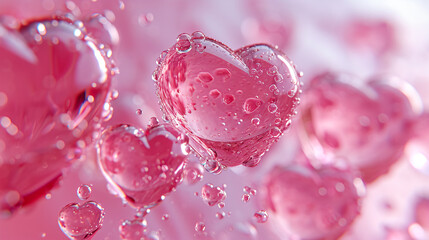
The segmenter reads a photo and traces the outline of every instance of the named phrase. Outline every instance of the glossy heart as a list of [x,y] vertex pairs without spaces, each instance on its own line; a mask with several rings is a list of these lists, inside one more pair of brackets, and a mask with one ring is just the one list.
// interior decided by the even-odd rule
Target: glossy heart
[[360,190],[362,193],[363,183],[358,188],[355,184],[363,182],[358,178],[353,178],[353,174],[348,171],[335,168],[330,166],[326,166],[318,170],[298,165],[294,165],[287,168],[279,167],[274,168],[269,175],[265,184],[266,188],[266,197],[269,210],[273,213],[270,216],[275,217],[275,223],[280,225],[278,227],[289,234],[294,239],[322,239],[336,239],[345,232],[359,213],[360,209]]
[[22,24],[15,28],[0,24],[0,149],[0,202],[11,202],[5,198],[9,195],[18,196],[18,200],[12,204],[1,204],[2,215],[7,216],[22,204],[28,204],[44,195],[53,187],[60,176],[63,168],[69,165],[72,160],[79,158],[83,148],[92,142],[92,134],[103,117],[103,108],[108,105],[111,80],[110,62],[98,48],[94,40],[86,36],[84,30],[75,25],[70,19],[57,17],[35,21],[30,21]]
[[73,203],[69,204],[62,209],[59,214],[58,222],[61,229],[70,239],[75,240],[91,239],[96,231],[100,229],[102,225],[104,216],[104,210],[97,202],[89,201],[82,204]]
[[306,154],[312,161],[316,165],[332,162],[338,159],[347,161],[349,165],[360,170],[364,181],[369,182],[388,172],[391,165],[397,161],[402,154],[406,143],[410,137],[410,129],[412,121],[419,110],[418,102],[419,98],[413,88],[408,84],[397,79],[389,78],[375,80],[365,83],[344,75],[327,73],[315,77],[308,85],[306,90],[302,108],[302,114],[299,122],[301,143]]
[[291,61],[276,48],[264,44],[252,45],[233,51],[223,44],[213,39],[205,37],[201,32],[196,32],[191,35],[181,34],[174,46],[161,54],[158,67],[154,73],[161,105],[165,114],[176,127],[185,132],[202,146],[193,146],[202,157],[216,158],[224,166],[235,166],[241,164],[249,166],[254,166],[259,162],[260,158],[290,125],[291,118],[295,113],[299,100],[300,86],[298,75]]
[[172,191],[183,179],[183,172],[187,159],[188,152],[184,151],[187,143],[182,140],[181,134],[168,124],[162,124],[150,127],[144,131],[128,125],[120,125],[115,127],[111,127],[105,130],[99,142],[98,151],[98,161],[104,175],[109,182],[114,186],[117,193],[132,206],[138,208],[149,208],[154,206],[164,199],[166,194]]

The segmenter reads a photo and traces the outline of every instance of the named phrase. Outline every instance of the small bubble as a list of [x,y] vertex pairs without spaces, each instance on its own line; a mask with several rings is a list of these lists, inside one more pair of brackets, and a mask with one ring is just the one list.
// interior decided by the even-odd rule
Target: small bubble
[[281,134],[281,130],[277,127],[275,127],[270,130],[270,135],[274,137],[279,137]]
[[77,190],[77,194],[78,198],[82,200],[86,200],[90,198],[92,190],[90,186],[85,184],[84,184],[80,186],[79,187]]
[[143,112],[142,109],[137,109],[136,112],[137,115],[142,115]]
[[276,104],[275,103],[271,103],[268,107],[268,111],[273,114],[274,113],[278,110],[278,108]]
[[191,35],[191,37],[192,35],[191,40],[203,40],[205,39],[205,35],[201,32],[199,31],[195,31],[197,32],[193,32]]
[[301,70],[298,74],[299,77],[303,77],[304,75],[304,74]]
[[284,78],[283,77],[281,74],[277,74],[274,76],[274,80],[277,84],[278,83],[282,82]]
[[221,188],[219,187],[215,187],[211,184],[206,184],[202,187],[201,192],[201,194],[204,202],[206,202],[209,206],[213,206],[225,200],[226,196],[226,192]]
[[223,102],[226,104],[232,104],[230,103],[234,102],[235,98],[233,95],[227,94],[223,97]]
[[248,186],[244,186],[243,188],[243,192],[248,193],[250,192],[251,188]]
[[120,238],[125,240],[128,239],[146,239],[146,234],[147,223],[145,219],[141,219],[137,218],[138,219],[130,220],[123,220],[119,226]]
[[254,214],[254,219],[255,217],[256,222],[261,223],[265,223],[268,219],[268,214],[265,210],[261,210],[259,211]]
[[267,75],[271,76],[275,76],[277,74],[278,70],[279,69],[275,66],[272,66],[272,67],[268,69],[267,74]]
[[161,219],[164,221],[168,220],[169,219],[169,215],[168,214],[164,214]]
[[298,90],[298,86],[297,85],[293,85],[293,86],[288,92],[288,96],[291,98],[295,96]]
[[206,83],[213,81],[214,78],[213,77],[209,72],[201,72],[198,74],[198,78],[202,81]]
[[157,118],[155,117],[151,117],[149,121],[149,126],[152,127],[159,125],[159,122]]
[[39,23],[38,25],[37,23],[37,30],[39,34],[43,36],[44,35],[46,34],[46,28],[44,24],[43,23]]
[[252,117],[251,122],[254,126],[258,126],[260,123],[260,119],[258,118],[253,118]]
[[192,48],[191,42],[191,38],[188,34],[184,33],[183,33],[179,35],[176,40],[176,48],[177,52],[181,53],[185,53],[190,51]]
[[242,197],[242,202],[247,203],[250,199],[250,195],[246,193],[247,194],[243,194]]
[[215,98],[215,99],[219,97],[221,93],[220,92],[218,89],[214,89],[210,91],[209,94],[211,97]]
[[257,194],[257,190],[255,189],[251,189],[250,192],[251,195],[255,196]]
[[243,105],[243,111],[248,114],[250,114],[256,111],[262,104],[263,103],[262,100],[255,98],[249,98],[247,99],[246,99]]
[[224,202],[220,202],[219,204],[218,202],[218,208],[222,209],[223,208],[225,207],[225,203]]
[[205,222],[197,222],[195,225],[195,231],[198,232],[204,232],[206,227],[204,223]]

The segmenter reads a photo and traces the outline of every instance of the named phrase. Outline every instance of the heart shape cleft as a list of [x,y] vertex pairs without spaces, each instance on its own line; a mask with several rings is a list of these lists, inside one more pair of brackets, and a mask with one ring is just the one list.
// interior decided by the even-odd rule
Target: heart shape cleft
[[179,35],[176,44],[169,49],[163,52],[157,61],[158,66],[153,75],[156,82],[161,106],[166,116],[174,126],[188,134],[191,138],[192,147],[201,156],[203,161],[216,159],[222,166],[234,166],[242,164],[248,166],[255,166],[259,163],[260,158],[291,124],[291,119],[296,113],[296,109],[299,102],[300,88],[299,76],[292,62],[281,52],[277,48],[264,44],[257,44],[244,47],[234,51],[225,45],[213,39],[206,37],[200,32],[196,32],[191,35],[185,34]]

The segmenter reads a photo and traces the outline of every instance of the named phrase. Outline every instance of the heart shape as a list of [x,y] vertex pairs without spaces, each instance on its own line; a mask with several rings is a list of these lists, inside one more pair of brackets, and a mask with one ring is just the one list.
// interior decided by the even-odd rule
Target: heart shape
[[410,137],[410,129],[412,121],[420,110],[418,104],[419,98],[414,89],[408,84],[398,79],[390,78],[380,78],[364,83],[345,75],[326,73],[317,76],[309,83],[305,91],[305,95],[302,107],[302,114],[299,123],[301,143],[306,154],[315,165],[330,163],[339,159],[347,161],[351,166],[361,171],[362,177],[365,182],[372,182],[378,177],[388,172],[391,165],[397,161],[402,154],[406,143]]
[[[111,80],[110,62],[97,47],[97,43],[69,19],[60,17],[27,22],[15,28],[0,23],[0,74],[2,79],[0,83],[0,192],[6,192],[6,195],[0,195],[0,202],[10,192],[19,194],[19,204],[28,204],[46,194],[55,184],[61,175],[61,170],[79,157],[84,147],[91,143],[93,133],[102,119],[103,109],[108,105]],[[9,212],[20,205],[6,207],[2,204],[1,212]]]
[[150,208],[156,205],[183,180],[183,172],[187,159],[188,152],[184,151],[187,144],[182,138],[180,133],[171,126],[166,124],[161,124],[150,127],[144,131],[128,125],[121,125],[109,128],[104,131],[98,145],[98,159],[100,167],[105,177],[113,186],[120,197],[126,201],[132,206],[138,208]]
[[226,196],[226,194],[224,190],[222,188],[218,187],[214,187],[214,185],[210,184],[206,184],[202,187],[201,194],[203,199],[209,206],[213,206],[225,200]]
[[329,165],[317,170],[313,168],[299,165],[292,165],[287,168],[281,167],[275,167],[268,176],[268,178],[265,183],[266,191],[266,201],[268,208],[272,213],[269,217],[274,217],[276,224],[279,224],[279,229],[283,229],[292,237],[297,237],[297,239],[336,239],[345,232],[359,213],[360,209],[360,205],[359,201],[362,190],[364,190],[363,184],[357,186],[356,183],[363,183],[357,178],[353,178],[353,174],[346,170],[340,170]]
[[201,32],[194,32],[191,37],[187,34],[181,34],[178,38],[176,45],[161,54],[158,67],[153,76],[156,81],[161,105],[164,112],[174,126],[185,132],[200,145],[193,146],[198,153],[204,157],[208,155],[226,166],[235,166],[241,164],[249,166],[255,166],[261,157],[289,126],[291,118],[295,113],[299,100],[300,86],[298,75],[291,61],[276,48],[263,44],[252,45],[233,51],[225,45],[213,39],[205,37]]
[[98,231],[102,226],[104,215],[104,210],[97,202],[89,201],[82,204],[72,203],[67,205],[60,211],[59,216],[58,222],[61,229],[70,239],[75,240],[91,239],[97,230]]

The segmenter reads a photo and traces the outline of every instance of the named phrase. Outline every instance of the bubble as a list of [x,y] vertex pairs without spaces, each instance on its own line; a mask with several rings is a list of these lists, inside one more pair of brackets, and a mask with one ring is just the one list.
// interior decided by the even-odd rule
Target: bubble
[[274,81],[277,83],[281,83],[283,81],[284,77],[280,74],[276,74],[274,77]]
[[279,137],[281,134],[281,130],[277,127],[275,127],[270,130],[270,135],[274,137]]
[[187,184],[191,185],[195,184],[203,179],[203,168],[201,165],[201,164],[194,162],[188,162],[187,166],[185,167],[184,174],[184,180]]
[[224,94],[223,101],[225,104],[232,104],[230,103],[234,102],[235,98],[233,95],[227,94],[225,96]]
[[243,192],[248,193],[250,192],[251,188],[248,186],[244,186],[243,188]]
[[250,192],[251,195],[255,196],[257,194],[257,190],[255,189],[251,189]]
[[204,222],[197,222],[195,225],[195,231],[198,232],[204,232],[206,227]]
[[137,115],[142,115],[143,112],[142,109],[137,109],[136,112]]
[[255,98],[249,98],[247,99],[246,99],[243,105],[243,109],[245,113],[250,114],[256,111],[262,104],[263,103],[262,100]]
[[224,207],[225,207],[225,203],[224,202],[220,202],[219,204],[218,202],[218,208],[220,208],[220,209]]
[[85,184],[84,184],[80,186],[79,187],[77,190],[77,196],[82,200],[86,200],[90,198],[92,190],[90,186]]
[[151,126],[151,127],[159,125],[159,122],[157,118],[155,117],[151,117],[149,121],[149,126]]
[[273,114],[274,113],[278,110],[278,108],[276,104],[275,103],[271,103],[268,107],[268,111]]
[[198,74],[198,78],[202,81],[206,83],[208,83],[212,81],[213,81],[214,78],[213,77],[209,72],[201,72]]
[[177,52],[181,53],[185,53],[190,51],[192,48],[191,42],[191,38],[188,34],[184,33],[183,33],[179,35],[176,40],[176,48]]
[[209,172],[215,174],[220,174],[222,171],[222,167],[218,161],[209,159],[211,160],[207,160],[203,165],[204,168]]
[[247,194],[243,194],[242,197],[242,202],[247,203],[250,199],[250,195],[246,193]]
[[276,66],[272,66],[272,67],[268,69],[267,74],[267,75],[271,76],[275,76],[278,72],[278,68]]
[[190,35],[192,36],[191,39],[192,41],[197,40],[203,40],[205,39],[205,35],[201,32],[199,31],[195,31],[197,32],[194,32]]
[[226,192],[221,188],[219,187],[215,187],[211,184],[206,184],[202,187],[201,192],[201,194],[204,202],[208,204],[209,206],[213,206],[225,200],[226,196]]
[[293,85],[292,87],[288,92],[288,96],[291,98],[295,96],[298,90],[298,86],[297,85]]
[[251,122],[254,126],[258,126],[260,123],[260,119],[258,118],[253,118],[252,117]]
[[130,220],[123,220],[119,226],[120,238],[124,240],[136,240],[145,239],[146,233],[147,224],[146,220],[136,218],[138,219]]
[[259,210],[261,211],[257,211],[254,215],[254,220],[255,218],[256,222],[261,223],[265,223],[268,219],[268,213],[264,210]]
[[221,94],[219,90],[218,89],[214,89],[210,91],[209,94],[209,95],[215,99],[219,97]]

